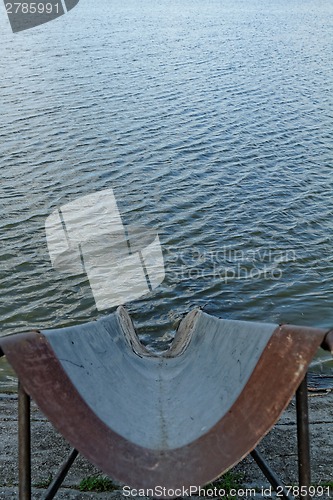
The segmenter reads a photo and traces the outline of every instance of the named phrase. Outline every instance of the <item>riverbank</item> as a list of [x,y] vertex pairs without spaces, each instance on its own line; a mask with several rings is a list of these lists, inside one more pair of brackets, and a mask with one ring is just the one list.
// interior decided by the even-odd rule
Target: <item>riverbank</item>
[[[333,390],[310,392],[309,397],[312,449],[312,481],[314,485],[332,483],[328,497],[325,489],[325,495],[318,494],[312,498],[333,498]],[[55,475],[59,466],[69,453],[70,447],[54,429],[33,403],[32,406],[32,467],[33,499],[40,499],[46,491],[45,487],[51,477]],[[297,483],[297,462],[295,401],[293,400],[272,431],[263,439],[258,448],[274,468],[285,484],[291,485]],[[0,499],[18,499],[17,444],[17,396],[13,394],[0,394]],[[55,498],[75,500],[93,498],[108,498],[116,500],[125,499],[120,486],[114,491],[104,493],[90,492],[80,492],[78,488],[83,479],[101,473],[81,457],[78,457]],[[261,495],[262,487],[268,487],[268,483],[251,458],[247,458],[232,471],[243,475],[240,489],[255,488],[255,498],[274,498],[274,495]],[[254,497],[250,492],[246,495],[240,490],[239,498]]]

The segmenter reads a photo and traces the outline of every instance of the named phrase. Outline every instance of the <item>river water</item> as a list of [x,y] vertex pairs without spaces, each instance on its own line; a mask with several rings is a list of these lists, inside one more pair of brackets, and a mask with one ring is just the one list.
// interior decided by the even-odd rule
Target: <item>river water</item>
[[[142,341],[154,349],[166,347],[182,314],[199,305],[207,312],[226,318],[330,327],[333,323],[333,212],[332,117],[333,73],[332,67],[333,7],[331,0],[260,0],[126,0],[82,0],[71,12],[45,25],[12,35],[4,7],[0,9],[1,52],[0,191],[0,335],[29,329],[76,324],[96,318],[111,311],[97,312],[86,275],[65,276],[52,268],[47,249],[44,226],[46,218],[57,207],[88,194],[112,188],[124,221],[157,229],[162,244],[166,275],[163,283],[146,296],[127,304]],[[0,387],[13,386],[13,375],[3,361],[0,366]],[[323,351],[315,362],[330,370]]]

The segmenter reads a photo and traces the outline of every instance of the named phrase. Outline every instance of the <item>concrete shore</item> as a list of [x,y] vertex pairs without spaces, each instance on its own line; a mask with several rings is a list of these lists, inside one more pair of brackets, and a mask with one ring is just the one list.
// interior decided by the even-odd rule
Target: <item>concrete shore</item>
[[[312,481],[314,485],[332,483],[330,489],[325,491],[325,495],[316,495],[312,498],[333,498],[333,391],[309,392],[312,466]],[[61,463],[68,455],[70,447],[54,429],[33,403],[32,405],[32,469],[33,499],[42,498],[46,490],[45,485],[56,473]],[[258,448],[269,462],[281,479],[288,485],[297,484],[297,457],[295,400],[293,400],[272,431],[261,441]],[[17,406],[17,396],[13,394],[0,394],[0,499],[18,499]],[[60,499],[80,499],[97,498],[124,499],[121,487],[114,491],[105,493],[87,492],[79,492],[78,487],[83,478],[101,473],[83,458],[78,457],[55,498]],[[243,474],[242,488],[256,488],[255,498],[276,498],[274,494],[261,495],[262,488],[269,487],[268,482],[249,456],[232,470]],[[249,498],[250,494],[246,494],[240,491],[239,498]]]

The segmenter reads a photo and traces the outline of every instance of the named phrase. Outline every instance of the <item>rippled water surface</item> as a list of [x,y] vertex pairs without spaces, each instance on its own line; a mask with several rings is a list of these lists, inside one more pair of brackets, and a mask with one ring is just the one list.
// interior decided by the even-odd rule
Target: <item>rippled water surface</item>
[[[1,86],[0,255],[0,335],[32,328],[80,323],[109,312],[97,312],[86,276],[64,276],[52,268],[47,251],[44,227],[46,217],[58,206],[101,189],[113,188],[124,222],[156,228],[162,242],[166,271],[165,281],[149,295],[127,305],[144,342],[157,349],[171,339],[179,318],[189,309],[201,305],[207,312],[227,318],[304,324],[328,327],[333,324],[332,293],[333,274],[332,75],[333,5],[330,0],[308,1],[161,0],[98,1],[82,0],[70,13],[45,25],[13,35],[2,7],[0,11],[1,48],[0,63]],[[1,386],[11,385],[11,375],[3,361],[0,366]]]

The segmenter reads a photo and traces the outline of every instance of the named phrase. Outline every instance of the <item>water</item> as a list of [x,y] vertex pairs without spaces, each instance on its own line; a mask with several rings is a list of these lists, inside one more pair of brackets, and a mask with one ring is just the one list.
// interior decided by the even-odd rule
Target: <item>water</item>
[[[333,268],[332,237],[333,216],[332,133],[332,22],[333,4],[329,1],[276,1],[164,0],[99,1],[83,0],[67,15],[37,28],[13,35],[3,9],[0,13],[1,46],[0,67],[1,80],[0,261],[0,319],[1,335],[33,328],[72,325],[99,317],[94,301],[85,276],[66,277],[50,267],[44,229],[45,218],[58,206],[95,191],[113,188],[125,222],[139,224],[157,229],[163,246],[166,270],[165,281],[149,295],[127,305],[143,342],[155,349],[167,346],[182,315],[196,305],[220,317],[330,327],[333,322],[332,298]],[[2,360],[0,367],[1,387],[13,387],[13,375]]]

